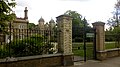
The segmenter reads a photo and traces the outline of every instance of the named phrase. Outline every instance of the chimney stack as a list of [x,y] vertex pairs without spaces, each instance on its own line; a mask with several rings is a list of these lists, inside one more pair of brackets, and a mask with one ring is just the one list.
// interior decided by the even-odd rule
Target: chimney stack
[[25,7],[24,14],[24,19],[28,19],[28,12],[27,7]]

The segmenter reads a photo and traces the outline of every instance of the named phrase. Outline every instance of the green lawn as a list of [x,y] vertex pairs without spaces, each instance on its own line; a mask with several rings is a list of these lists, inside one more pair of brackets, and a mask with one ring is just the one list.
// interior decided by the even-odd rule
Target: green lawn
[[[74,55],[84,57],[84,47],[83,43],[73,43],[72,47],[73,45],[73,51]],[[86,50],[87,58],[93,57],[93,43],[92,42],[88,42],[87,44],[86,42],[86,47],[87,45]],[[105,49],[112,49],[116,47],[115,44],[115,42],[105,42]]]
[[105,49],[111,49],[116,48],[115,42],[105,42]]
[[[73,43],[73,52],[75,56],[79,56],[84,57],[84,47],[83,43]],[[93,44],[91,43],[86,43],[86,47],[87,45],[86,50],[86,55],[88,59],[91,58],[93,58]]]

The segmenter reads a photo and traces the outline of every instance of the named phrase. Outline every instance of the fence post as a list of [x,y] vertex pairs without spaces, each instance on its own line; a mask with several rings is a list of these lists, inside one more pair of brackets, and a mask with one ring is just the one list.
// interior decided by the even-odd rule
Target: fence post
[[105,34],[104,27],[105,23],[101,22],[97,22],[93,23],[93,28],[97,29],[96,30],[96,53],[97,51],[96,55],[97,53],[96,57],[97,55],[96,59],[101,60],[107,59],[106,58],[106,52],[104,51],[105,49]]
[[73,65],[73,59],[72,54],[73,56],[72,49],[72,18],[69,16],[65,15],[61,15],[57,17],[58,29],[59,36],[58,39],[58,52],[62,53],[63,54],[63,58],[62,61],[63,59],[63,64],[64,66]]

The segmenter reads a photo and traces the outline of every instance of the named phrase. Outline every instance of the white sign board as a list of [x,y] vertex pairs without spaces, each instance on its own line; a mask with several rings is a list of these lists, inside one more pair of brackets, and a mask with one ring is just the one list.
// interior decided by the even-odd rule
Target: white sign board
[[86,37],[94,37],[94,33],[86,33]]

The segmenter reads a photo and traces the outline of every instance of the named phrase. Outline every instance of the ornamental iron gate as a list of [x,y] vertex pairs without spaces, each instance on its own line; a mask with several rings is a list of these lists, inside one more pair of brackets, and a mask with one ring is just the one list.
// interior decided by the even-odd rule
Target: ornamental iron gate
[[73,35],[72,33],[73,37],[72,36],[73,40],[73,49],[74,57],[74,61],[84,61],[94,59],[96,59],[96,30],[93,28],[89,27],[83,28],[77,27],[73,27]]

